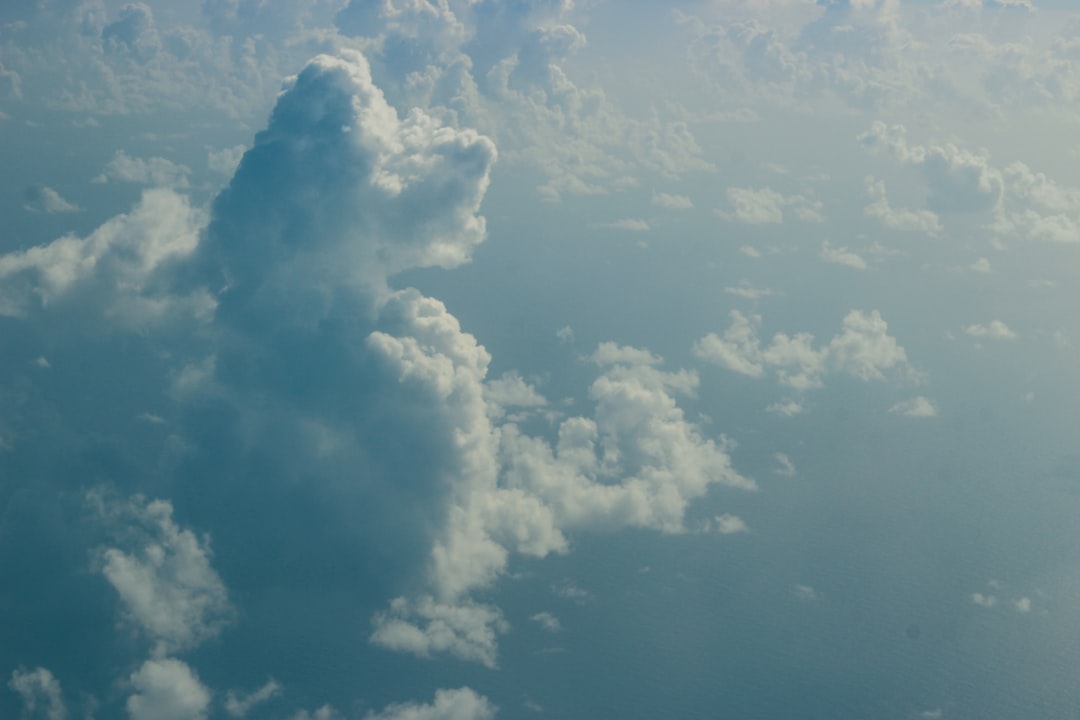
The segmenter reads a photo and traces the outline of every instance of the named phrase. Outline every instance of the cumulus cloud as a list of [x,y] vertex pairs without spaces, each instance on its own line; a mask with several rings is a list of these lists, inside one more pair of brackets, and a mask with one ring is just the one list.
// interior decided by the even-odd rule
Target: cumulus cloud
[[281,685],[276,681],[272,679],[261,687],[247,694],[239,694],[232,690],[228,691],[225,701],[225,709],[231,716],[240,718],[244,717],[255,707],[266,702],[271,699],[280,695],[282,691]]
[[910,417],[935,417],[937,414],[937,408],[931,401],[922,396],[918,396],[909,400],[899,402],[889,408],[889,413],[898,414]]
[[986,608],[994,607],[997,603],[997,598],[993,595],[976,592],[971,595],[971,601],[975,604]]
[[688,197],[683,195],[663,193],[663,192],[658,193],[654,191],[652,195],[652,204],[663,208],[681,210],[690,209],[694,207],[692,200]]
[[766,407],[766,411],[784,417],[793,417],[804,412],[804,407],[800,402],[789,399],[777,403],[773,403]]
[[731,324],[722,337],[712,332],[695,342],[694,354],[701,359],[754,378],[764,377],[768,370],[774,370],[780,384],[801,391],[822,387],[826,374],[843,373],[864,380],[884,380],[886,370],[909,375],[913,373],[905,351],[889,333],[887,324],[877,311],[866,312],[854,310],[844,318],[842,331],[826,344],[816,347],[812,334],[801,332],[793,336],[777,333],[768,345],[763,347],[758,333],[761,325],[761,316],[747,316],[738,311],[731,311]]
[[146,190],[132,212],[112,218],[84,238],[68,235],[49,243],[0,256],[0,315],[21,316],[60,304],[70,307],[89,308],[123,325],[140,325],[153,322],[180,310],[192,315],[204,315],[213,308],[214,302],[204,291],[182,296],[172,295],[163,274],[180,260],[189,257],[198,245],[204,215],[192,208],[186,198],[169,190]]
[[864,215],[878,220],[886,227],[895,230],[921,232],[931,236],[940,234],[943,228],[936,214],[928,210],[911,210],[894,208],[889,202],[884,182],[868,176],[866,180],[866,194],[868,202],[864,209]]
[[1012,330],[1002,321],[995,319],[984,325],[980,324],[974,324],[970,325],[965,328],[965,333],[975,338],[1004,341],[1010,341],[1018,339],[1018,335]]
[[737,516],[725,513],[714,517],[708,529],[722,535],[736,534],[749,532],[749,527],[746,522]]
[[157,187],[183,189],[188,188],[191,171],[188,167],[173,162],[163,157],[139,158],[130,156],[122,150],[118,150],[101,173],[92,180],[96,183],[124,182]]
[[131,720],[205,720],[211,700],[211,694],[188,665],[178,660],[169,658],[147,660],[128,680],[135,691],[127,700],[126,707]]
[[755,188],[729,187],[725,192],[733,211],[718,211],[719,215],[727,219],[733,219],[745,224],[778,224],[784,222],[784,209],[790,207],[798,219],[809,222],[821,222],[825,219],[821,214],[822,203],[811,200],[801,195],[786,196],[769,187]]
[[124,534],[131,536],[127,549],[110,547],[100,550],[100,570],[124,602],[126,618],[155,642],[155,654],[162,655],[189,648],[217,635],[233,614],[224,584],[212,566],[208,536],[201,538],[177,525],[172,518],[173,509],[169,502],[159,500],[149,501],[137,496],[124,504],[110,505],[102,497],[91,495],[90,502],[108,522],[125,524]]
[[834,247],[828,241],[824,241],[820,250],[819,256],[828,263],[842,265],[858,270],[864,270],[868,269],[868,264],[861,256],[845,247]]
[[62,197],[56,190],[44,185],[33,185],[22,190],[23,208],[30,212],[50,214],[79,212],[80,208]]
[[776,465],[774,472],[778,475],[785,477],[793,477],[798,473],[793,463],[785,453],[774,453],[774,458]]
[[11,689],[21,697],[25,718],[43,718],[47,720],[66,720],[68,713],[64,702],[60,683],[48,669],[41,667],[31,670],[19,668],[14,671],[8,684]]
[[436,691],[433,701],[428,704],[414,703],[391,704],[378,713],[370,712],[364,716],[365,720],[492,720],[495,716],[497,709],[488,699],[467,687],[456,689],[441,689]]
[[533,614],[530,619],[549,632],[560,632],[562,628],[561,624],[557,617],[547,611]]

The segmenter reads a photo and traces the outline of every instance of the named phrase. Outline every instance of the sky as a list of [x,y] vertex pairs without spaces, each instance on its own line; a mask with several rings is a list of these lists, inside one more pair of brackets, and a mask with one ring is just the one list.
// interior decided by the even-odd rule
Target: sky
[[1051,0],[251,0],[116,2],[112,0],[11,0],[0,5],[0,715],[33,720],[442,720],[642,718],[981,720],[1073,717],[1080,702],[1080,539],[1080,318],[1080,12]]

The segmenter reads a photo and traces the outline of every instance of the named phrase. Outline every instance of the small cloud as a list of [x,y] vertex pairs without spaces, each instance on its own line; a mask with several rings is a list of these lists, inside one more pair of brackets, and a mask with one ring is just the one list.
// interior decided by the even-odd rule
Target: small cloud
[[616,229],[637,232],[641,232],[650,230],[650,226],[648,222],[642,219],[628,218],[624,218],[611,223],[599,224],[597,227]]
[[551,588],[552,593],[561,598],[582,602],[590,597],[590,594],[585,590],[577,586],[567,578],[552,585]]
[[549,632],[556,633],[562,630],[561,624],[557,617],[548,612],[541,612],[535,614],[530,617],[531,620],[537,623],[543,628]]
[[744,245],[739,248],[740,252],[749,257],[758,258],[762,257],[762,253],[757,249],[752,246]]
[[661,207],[669,209],[690,209],[694,207],[690,198],[686,196],[654,192],[652,196],[652,204]]
[[927,710],[919,713],[918,717],[924,720],[940,720],[943,716],[943,712],[939,707],[931,710]]
[[137,418],[140,422],[157,425],[166,423],[165,419],[158,415],[146,412],[140,414]]
[[826,240],[822,245],[819,255],[822,259],[829,263],[847,266],[859,270],[867,270],[868,266],[865,260],[859,255],[845,247],[832,247]]
[[766,407],[766,411],[784,417],[793,417],[804,412],[804,408],[800,403],[793,400],[785,400],[785,401],[774,403]]
[[774,291],[768,288],[757,288],[750,285],[746,281],[742,281],[736,286],[725,288],[725,292],[748,299],[754,300],[773,295]]
[[35,364],[39,367],[45,369],[51,368],[51,364],[45,356],[40,356],[35,360]]
[[571,326],[566,325],[556,331],[555,336],[561,341],[565,343],[573,343],[574,339],[574,332]]
[[282,690],[281,685],[271,678],[267,683],[257,690],[245,695],[239,695],[233,690],[229,690],[225,702],[225,709],[231,717],[244,718],[252,708],[269,700],[281,694]]
[[749,527],[742,519],[736,516],[727,513],[714,517],[712,528],[717,533],[724,535],[743,533],[749,532]]
[[22,192],[23,208],[30,212],[44,214],[72,213],[80,211],[79,207],[63,198],[55,189],[42,185],[34,185],[25,188]]
[[192,171],[187,167],[157,156],[146,159],[129,156],[123,151],[119,149],[100,174],[90,181],[99,184],[119,181],[156,187],[185,188],[189,185],[188,177]]
[[819,593],[811,586],[802,584],[797,584],[792,588],[792,593],[796,599],[807,602],[812,602],[818,600],[820,597]]
[[793,477],[796,475],[797,471],[794,465],[785,453],[774,453],[774,458],[778,466],[774,470],[775,474],[785,477]]
[[1031,610],[1031,600],[1027,597],[1022,597],[1013,603],[1016,610],[1022,614],[1028,614]]
[[993,595],[976,592],[971,595],[971,601],[975,604],[982,607],[991,608],[997,604],[997,598]]
[[934,417],[937,415],[937,409],[931,401],[921,395],[915,398],[897,403],[891,407],[888,412],[890,413],[903,415],[909,417],[921,417],[919,418]]
[[1010,341],[1018,339],[1018,335],[1013,331],[1003,322],[999,320],[993,320],[986,325],[976,324],[970,325],[964,330],[968,335],[978,338],[984,338],[994,340]]
[[984,257],[979,257],[969,268],[971,271],[982,273],[989,273],[993,272],[991,265],[988,259]]

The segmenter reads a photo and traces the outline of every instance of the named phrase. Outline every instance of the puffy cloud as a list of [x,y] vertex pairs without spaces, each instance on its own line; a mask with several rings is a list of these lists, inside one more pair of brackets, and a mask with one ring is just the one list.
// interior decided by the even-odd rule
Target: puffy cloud
[[694,207],[692,201],[689,197],[683,195],[663,193],[663,192],[658,193],[654,191],[651,200],[652,204],[667,209],[691,209]]
[[10,688],[20,696],[24,710],[24,718],[42,718],[46,720],[66,720],[68,713],[64,702],[60,683],[47,668],[39,667],[33,670],[20,668],[13,671],[9,684]]
[[282,691],[281,685],[272,679],[258,689],[243,695],[238,695],[233,689],[228,692],[225,701],[225,709],[231,716],[241,718],[246,716],[252,708],[280,695]]
[[784,417],[793,417],[804,412],[804,407],[800,402],[789,399],[783,401],[771,404],[766,407],[766,411]]
[[[125,606],[126,617],[155,643],[154,652],[160,655],[191,648],[208,638],[214,637],[231,618],[233,613],[224,584],[212,566],[208,537],[200,538],[190,531],[179,527],[173,520],[171,503],[159,500],[149,501],[137,496],[124,504],[110,505],[101,496],[91,495],[89,499],[103,518],[112,523],[122,523],[123,534],[130,536],[127,550],[111,547],[100,550],[100,570],[119,595]],[[156,665],[147,677],[158,677]]]
[[1031,600],[1027,597],[1021,597],[1014,602],[1013,604],[1018,613],[1026,614],[1031,611]]
[[929,210],[895,212],[886,203],[883,187],[869,186],[873,202],[866,210],[886,222],[900,223],[912,227],[935,228],[936,217],[967,214],[982,218],[986,228],[1002,238],[1019,237],[1027,240],[1060,243],[1080,243],[1080,188],[1064,186],[1021,162],[1015,162],[1003,168],[992,165],[988,151],[971,152],[952,144],[923,146],[909,144],[904,125],[889,126],[876,121],[870,130],[857,136],[860,142],[873,151],[885,150],[903,165],[918,167],[929,190],[927,202]]
[[740,518],[734,515],[725,513],[714,517],[709,529],[719,534],[724,535],[736,534],[749,532],[749,526]]
[[965,328],[965,333],[975,338],[995,340],[1009,341],[1017,339],[1018,335],[1003,322],[995,319],[985,325],[979,324],[974,324],[970,325]]
[[935,417],[937,414],[937,408],[931,401],[922,396],[918,396],[909,400],[903,401],[895,404],[889,408],[889,413],[898,414],[910,417],[924,418],[929,417]]
[[768,187],[758,189],[730,187],[725,191],[734,212],[718,211],[719,216],[729,219],[733,219],[746,224],[778,224],[784,222],[784,208],[790,207],[799,219],[808,222],[821,222],[825,219],[821,214],[822,203],[811,200],[801,195],[786,196]]
[[543,628],[549,632],[560,632],[562,628],[561,624],[557,617],[547,611],[533,614],[529,619],[539,624]]
[[738,311],[731,311],[732,323],[723,336],[710,333],[695,343],[694,352],[697,357],[742,374],[757,378],[764,377],[768,368],[775,369],[780,383],[799,391],[822,387],[825,374],[843,373],[865,380],[884,380],[884,371],[896,369],[907,374],[912,373],[905,351],[887,331],[887,324],[878,312],[852,311],[844,318],[842,332],[831,339],[827,345],[815,349],[813,335],[801,332],[792,337],[779,332],[764,349],[757,334],[761,324],[760,316],[746,316]]
[[149,659],[128,679],[135,691],[127,700],[126,707],[131,720],[205,720],[212,695],[188,665],[178,660],[170,658]]
[[866,179],[868,205],[864,209],[864,214],[880,221],[888,228],[895,230],[921,232],[930,235],[939,235],[942,231],[942,226],[936,214],[928,210],[920,210],[916,211],[893,208],[889,202],[884,182],[877,180],[871,176]]
[[783,477],[793,477],[798,473],[793,463],[785,453],[774,453],[774,459],[776,463],[775,473]]
[[997,598],[993,595],[976,592],[971,595],[971,601],[975,604],[986,608],[994,607],[997,603]]
[[185,198],[168,189],[145,190],[140,201],[131,213],[114,217],[84,238],[67,235],[47,244],[0,256],[0,315],[22,316],[61,304],[68,308],[91,308],[125,325],[140,325],[162,317],[177,309],[185,309],[192,314],[204,314],[213,308],[213,300],[202,291],[178,298],[169,294],[164,273],[178,261],[191,255],[198,244],[203,217]]
[[437,691],[431,704],[411,703],[393,704],[376,713],[370,712],[364,716],[366,720],[492,720],[495,716],[497,709],[489,700],[467,687],[456,689],[441,689]]
[[92,180],[96,183],[125,182],[160,187],[183,189],[189,187],[190,168],[162,157],[140,158],[130,156],[122,150],[118,150],[101,173]]
[[30,212],[50,214],[76,212],[80,210],[78,206],[66,200],[55,190],[49,187],[41,185],[34,185],[24,189],[22,193],[23,207]]
[[389,611],[376,615],[374,622],[375,629],[371,637],[373,643],[390,649],[430,658],[435,653],[450,653],[462,659],[481,663],[489,667],[496,667],[497,645],[497,634],[505,632],[510,628],[497,608],[466,601],[458,604],[440,603],[430,596],[424,596],[415,601],[399,598],[392,600]]
[[828,241],[824,241],[818,256],[828,263],[842,265],[858,270],[864,270],[868,269],[867,263],[861,256],[845,247],[834,247]]

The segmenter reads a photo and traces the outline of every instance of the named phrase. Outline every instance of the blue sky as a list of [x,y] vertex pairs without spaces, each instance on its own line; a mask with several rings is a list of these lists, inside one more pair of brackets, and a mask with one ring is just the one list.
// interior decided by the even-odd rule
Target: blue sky
[[24,0],[0,8],[0,582],[0,718],[487,720],[494,718],[1062,718],[1080,706],[1080,559],[1076,284],[1080,225],[1079,65],[1071,7],[1045,2],[879,0],[629,3],[594,0],[207,0],[201,3]]

